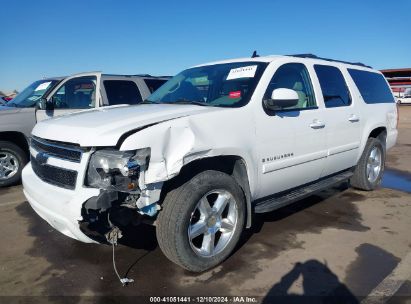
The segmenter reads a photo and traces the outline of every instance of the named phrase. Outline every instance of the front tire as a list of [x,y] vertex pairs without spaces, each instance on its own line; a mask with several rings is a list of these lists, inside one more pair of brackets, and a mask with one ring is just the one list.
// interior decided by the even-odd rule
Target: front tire
[[158,243],[163,252],[171,261],[192,272],[201,272],[209,269],[217,265],[226,259],[234,249],[241,235],[245,221],[245,202],[243,193],[240,187],[231,176],[221,172],[210,170],[199,173],[182,185],[166,194],[163,204],[163,208],[158,217],[156,230]]
[[15,144],[11,142],[4,141],[0,141],[0,187],[3,187],[13,185],[20,181],[21,175],[22,170],[27,163],[27,157],[24,151],[20,147]]
[[356,188],[363,190],[370,191],[376,189],[381,183],[385,167],[385,147],[383,143],[380,138],[368,138],[365,148],[361,157],[355,169],[354,174],[350,181],[351,185]]

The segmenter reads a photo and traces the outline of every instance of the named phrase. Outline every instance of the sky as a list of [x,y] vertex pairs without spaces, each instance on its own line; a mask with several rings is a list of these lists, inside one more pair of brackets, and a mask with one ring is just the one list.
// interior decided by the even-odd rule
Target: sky
[[180,1],[94,0],[0,0],[1,19],[0,24],[0,90],[21,90],[32,82],[44,77],[68,75],[88,71],[100,71],[117,74],[134,74],[147,73],[155,75],[173,75],[190,66],[211,61],[241,57],[249,57],[255,49],[260,55],[312,53],[324,57],[365,63],[378,69],[411,67],[411,44],[407,24],[410,20],[411,0],[378,1],[374,0],[318,0],[270,1],[254,0],[250,1],[234,0]]

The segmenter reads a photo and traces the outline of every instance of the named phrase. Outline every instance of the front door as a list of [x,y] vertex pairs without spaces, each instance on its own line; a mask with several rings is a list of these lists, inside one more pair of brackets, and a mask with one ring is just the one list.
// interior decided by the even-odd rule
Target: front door
[[54,89],[47,97],[47,102],[52,104],[53,110],[40,109],[36,111],[36,118],[37,122],[45,119],[50,118],[64,114],[92,108],[98,107],[100,103],[99,85],[100,79],[100,74],[82,74],[73,76],[67,79]]
[[288,63],[279,67],[272,78],[265,94],[264,98],[270,98],[273,90],[279,88],[286,88],[296,91],[300,99],[296,106],[271,113],[267,112],[256,119],[257,127],[257,135],[260,154],[260,183],[261,187],[258,196],[262,197],[289,189],[318,179],[324,167],[327,153],[325,137],[324,109],[319,107],[316,100],[309,72],[303,63]]

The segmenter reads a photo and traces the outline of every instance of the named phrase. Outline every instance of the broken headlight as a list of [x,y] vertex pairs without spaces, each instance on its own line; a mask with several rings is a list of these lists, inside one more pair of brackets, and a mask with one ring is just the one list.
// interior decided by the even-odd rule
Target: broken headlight
[[123,151],[103,149],[105,150],[99,150],[92,154],[87,171],[86,185],[93,187],[107,190],[111,190],[123,192],[133,192],[138,190],[138,180],[141,171],[145,171],[149,160],[150,152],[150,148],[146,148],[135,151]]

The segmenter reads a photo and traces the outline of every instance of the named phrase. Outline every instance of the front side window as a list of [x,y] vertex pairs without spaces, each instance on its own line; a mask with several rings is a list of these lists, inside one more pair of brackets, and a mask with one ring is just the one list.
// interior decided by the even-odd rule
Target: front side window
[[139,90],[135,82],[131,81],[117,80],[107,80],[103,81],[109,105],[130,104],[137,104],[142,102],[142,98]]
[[188,104],[194,104],[206,106],[227,107],[241,107],[248,103],[260,78],[268,63],[258,62],[238,62],[197,67],[186,70],[175,76],[153,93],[144,103]]
[[299,63],[290,63],[282,65],[278,68],[271,80],[266,91],[264,98],[269,100],[274,89],[284,88],[293,90],[297,92],[299,99],[298,104],[292,107],[286,108],[286,110],[296,109],[303,109],[316,107],[315,99],[311,82],[307,68],[303,64]]
[[36,106],[37,101],[48,93],[56,84],[59,80],[41,80],[33,83],[26,88],[11,101],[6,105],[17,107],[32,107]]
[[360,70],[352,69],[348,69],[349,73],[360,92],[363,99],[367,104],[382,103],[395,103],[394,98],[389,87],[386,82],[383,75],[377,73]]
[[95,76],[85,76],[71,79],[66,82],[57,90],[52,97],[52,100],[56,109],[83,109],[92,108],[95,106],[96,92],[96,84],[97,80]]
[[336,107],[347,106],[351,104],[351,99],[349,91],[343,76],[340,70],[336,67],[324,65],[314,65],[314,68],[320,83],[321,88],[324,99],[325,105],[327,108]]

